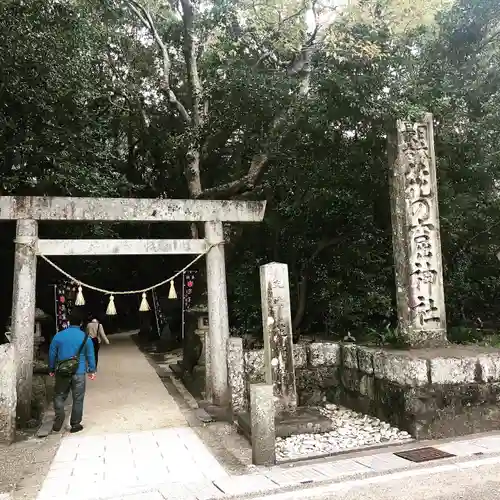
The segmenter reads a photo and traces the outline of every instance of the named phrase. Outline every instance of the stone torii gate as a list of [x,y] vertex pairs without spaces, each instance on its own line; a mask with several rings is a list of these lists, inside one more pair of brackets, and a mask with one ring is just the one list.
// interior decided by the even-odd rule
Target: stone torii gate
[[[209,329],[209,342],[207,384],[210,390],[207,396],[214,404],[224,406],[229,404],[229,395],[227,373],[227,342],[229,334],[223,228],[223,222],[261,222],[265,212],[266,202],[197,200],[106,198],[27,197],[0,196],[0,220],[17,220],[16,234],[12,314],[13,342],[16,356],[17,384],[17,419],[22,424],[30,418],[32,386],[33,340],[35,324],[36,268],[37,254],[48,255],[199,254],[206,252]],[[167,222],[204,222],[206,239],[156,240],[147,239],[127,240],[44,240],[38,238],[38,224],[40,220],[50,221]]]

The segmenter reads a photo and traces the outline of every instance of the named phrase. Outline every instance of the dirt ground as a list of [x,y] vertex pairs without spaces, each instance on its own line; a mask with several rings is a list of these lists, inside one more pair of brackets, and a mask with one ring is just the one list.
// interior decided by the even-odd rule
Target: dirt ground
[[43,439],[31,438],[21,440],[9,446],[0,446],[0,493],[10,493],[12,499],[34,500],[47,472],[51,462],[58,448],[61,437],[60,435],[54,435]]

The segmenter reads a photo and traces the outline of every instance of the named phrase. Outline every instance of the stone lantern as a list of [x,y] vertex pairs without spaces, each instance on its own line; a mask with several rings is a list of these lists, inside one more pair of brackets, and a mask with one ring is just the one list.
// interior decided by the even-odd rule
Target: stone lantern
[[185,335],[183,343],[183,366],[184,370],[192,373],[195,367],[199,367],[199,370],[204,373],[204,369],[206,362],[206,336],[209,330],[208,317],[208,308],[205,301],[200,301],[200,303],[185,311]]
[[202,345],[201,353],[197,363],[198,366],[205,366],[206,362],[206,335],[208,335],[209,327],[208,313],[208,309],[206,303],[190,311],[196,318],[196,328],[194,333],[199,339]]
[[41,322],[46,320],[51,317],[41,309],[36,307],[35,312],[35,321],[34,344],[34,354],[35,360],[39,353],[40,346],[44,341],[42,334]]
[[[36,358],[39,352],[40,346],[44,341],[42,333],[41,323],[51,317],[41,309],[36,307],[35,312],[35,328],[33,338],[33,346],[34,358]],[[11,318],[9,318],[9,322],[6,326],[5,336],[9,342],[12,342],[12,337]]]

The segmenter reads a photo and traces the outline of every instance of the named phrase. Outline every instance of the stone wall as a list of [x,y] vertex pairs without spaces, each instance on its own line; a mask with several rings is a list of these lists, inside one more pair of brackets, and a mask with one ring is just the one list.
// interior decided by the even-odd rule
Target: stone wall
[[49,376],[48,359],[40,359],[34,362],[33,369],[32,399],[31,408],[31,425],[37,425],[41,422],[42,418],[48,407],[52,404],[55,384],[55,378]]
[[[15,348],[13,344],[8,343],[0,345],[0,444],[11,444],[15,440],[18,421],[16,417],[17,395],[16,385],[15,352]],[[26,424],[28,428],[35,427],[39,424],[49,404],[50,405],[53,398],[54,386],[54,378],[48,376],[48,366],[46,362],[42,361],[36,361],[33,365],[32,388],[32,395],[30,411],[30,417]]]
[[[314,405],[331,399],[327,396],[335,391],[339,382],[339,372],[341,349],[338,343],[322,342],[324,343],[294,344],[293,353],[299,406]],[[241,338],[231,338],[229,342],[228,355],[228,374],[231,391],[233,411],[237,413],[249,411],[249,384],[265,382],[264,357],[264,350],[243,350]]]
[[17,399],[16,386],[16,376],[15,355],[14,346],[9,343],[0,345],[0,444],[9,444],[13,442],[15,438],[16,424],[16,403]]
[[[420,439],[447,437],[500,429],[500,351],[486,348],[457,346],[436,349],[394,350],[328,342],[293,345],[299,405],[314,405],[327,401],[344,405],[355,410],[375,416],[392,424]],[[232,392],[233,412],[248,411],[249,384],[264,381],[264,350],[244,351],[241,356],[229,355],[229,378]],[[231,339],[230,353],[237,351],[241,346],[238,339]]]
[[407,431],[417,438],[442,438],[500,429],[500,351],[477,347],[452,346],[448,348],[400,351],[370,348],[352,345],[342,346],[342,363],[340,371],[340,383],[335,395],[335,400],[353,409],[374,415]]

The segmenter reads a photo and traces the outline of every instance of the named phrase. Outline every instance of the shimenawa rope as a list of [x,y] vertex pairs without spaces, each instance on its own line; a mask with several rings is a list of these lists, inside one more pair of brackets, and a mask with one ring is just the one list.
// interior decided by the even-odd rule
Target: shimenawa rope
[[169,294],[169,299],[175,299],[177,297],[174,285],[174,280],[210,251],[210,249],[222,243],[217,243],[209,245],[205,251],[197,256],[192,261],[179,271],[170,277],[156,284],[142,289],[123,291],[113,291],[97,287],[81,281],[64,270],[47,257],[37,251],[35,242],[30,238],[23,239],[22,237],[16,239],[14,243],[22,244],[28,246],[40,257],[55,269],[69,279],[78,285],[78,292],[75,305],[80,306],[85,305],[85,301],[82,292],[82,287],[105,294],[110,296],[107,311],[107,315],[116,315],[116,309],[114,303],[114,295],[125,295],[142,294],[142,299],[139,311],[149,311],[149,305],[146,298],[147,292],[151,291],[169,282],[171,286]]

